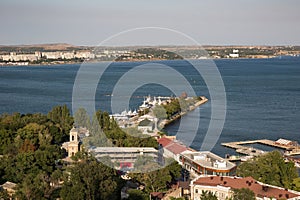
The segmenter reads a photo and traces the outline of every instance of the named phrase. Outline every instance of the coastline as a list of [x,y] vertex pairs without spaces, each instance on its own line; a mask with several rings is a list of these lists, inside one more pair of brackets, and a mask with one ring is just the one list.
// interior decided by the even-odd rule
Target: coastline
[[[116,60],[108,61],[92,61],[74,62],[58,63],[52,62],[54,63],[49,63],[33,64],[29,63],[25,65],[11,64],[6,64],[0,63],[0,67],[45,67],[49,66],[68,65],[73,65],[77,64],[80,65],[84,63],[94,63],[111,62],[111,63],[115,62],[122,63],[122,62],[126,63],[133,62],[133,63],[140,62],[162,61],[168,61],[187,60],[214,60],[212,61],[219,60],[267,60],[276,58],[280,58],[281,56],[273,56],[274,57],[262,58],[241,58],[243,57],[237,58],[210,58],[196,59],[190,58],[192,59],[175,59],[171,60],[165,59],[151,59],[153,60],[145,59],[138,59],[130,60],[114,61]],[[291,56],[294,58],[299,58],[300,56]],[[288,56],[282,56],[283,57],[290,57]]]

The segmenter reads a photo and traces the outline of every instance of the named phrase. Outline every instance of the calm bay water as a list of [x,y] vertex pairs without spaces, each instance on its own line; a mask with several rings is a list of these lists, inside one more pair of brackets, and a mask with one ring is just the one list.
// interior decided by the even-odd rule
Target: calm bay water
[[[226,153],[234,153],[229,149],[221,147],[219,143],[239,140],[260,139],[266,138],[275,140],[282,137],[288,139],[300,141],[300,58],[284,58],[282,59],[259,59],[219,60],[215,61],[222,76],[225,86],[227,98],[227,115],[224,128],[218,143],[212,151],[222,156]],[[0,67],[0,113],[11,113],[15,112],[26,113],[32,113],[36,112],[47,113],[53,106],[67,104],[71,109],[73,84],[80,65],[57,65],[55,66],[2,67]],[[110,103],[112,90],[117,81],[126,72],[142,62],[120,63],[111,65],[101,80],[96,95],[96,108],[110,111]],[[186,77],[199,95],[210,96],[203,80],[198,77],[186,61],[158,61],[162,63],[173,67]],[[146,85],[137,89],[130,100],[130,108],[134,109],[140,104],[144,96],[150,94],[168,96],[172,95],[171,91],[164,87],[157,85]],[[210,115],[210,102],[200,107],[201,116],[200,125],[196,138],[191,146],[196,149],[200,148],[209,123]],[[193,123],[195,119],[195,113],[190,113],[181,119],[181,123]],[[176,133],[180,120],[165,129],[171,134]],[[101,63],[96,65],[101,68]],[[94,72],[90,71],[86,75]]]

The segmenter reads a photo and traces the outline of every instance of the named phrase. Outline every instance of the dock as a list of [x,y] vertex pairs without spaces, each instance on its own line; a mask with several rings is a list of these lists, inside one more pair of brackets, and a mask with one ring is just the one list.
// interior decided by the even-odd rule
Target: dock
[[289,140],[281,139],[274,141],[266,139],[263,139],[259,140],[255,140],[241,141],[225,143],[221,144],[226,147],[235,149],[238,153],[251,156],[258,156],[263,154],[266,153],[266,152],[256,148],[245,146],[243,145],[251,144],[255,144],[255,143],[273,147],[285,150],[285,155],[293,156],[294,155],[300,155],[300,147],[298,143]]

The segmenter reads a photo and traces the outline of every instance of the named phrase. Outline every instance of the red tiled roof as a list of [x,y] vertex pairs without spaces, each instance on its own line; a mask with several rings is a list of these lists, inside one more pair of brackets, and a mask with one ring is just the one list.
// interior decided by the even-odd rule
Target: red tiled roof
[[167,149],[171,152],[177,155],[178,154],[179,154],[187,150],[188,149],[184,146],[180,144],[174,143],[170,144],[165,147]]
[[252,177],[240,178],[216,176],[212,176],[208,177],[201,177],[197,179],[194,183],[196,185],[203,185],[216,186],[218,185],[228,187],[235,189],[248,188],[254,192],[257,197],[267,197],[271,198],[272,197],[277,199],[292,198],[299,196],[300,198],[300,195],[293,193],[282,188],[283,189],[281,189],[274,187],[264,185],[258,182],[254,179]]
[[158,138],[158,143],[164,147],[168,145],[171,141],[172,143],[172,140],[168,138],[163,137],[159,139]]
[[183,153],[181,152],[185,151],[189,149],[185,146],[181,144],[179,144],[179,143],[168,138],[163,137],[158,140],[158,143],[171,152],[177,155],[178,154]]

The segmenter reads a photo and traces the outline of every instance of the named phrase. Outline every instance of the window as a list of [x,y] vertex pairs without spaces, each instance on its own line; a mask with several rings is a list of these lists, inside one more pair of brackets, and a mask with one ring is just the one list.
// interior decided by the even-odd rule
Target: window
[[196,188],[195,193],[198,193],[198,189],[197,190]]

